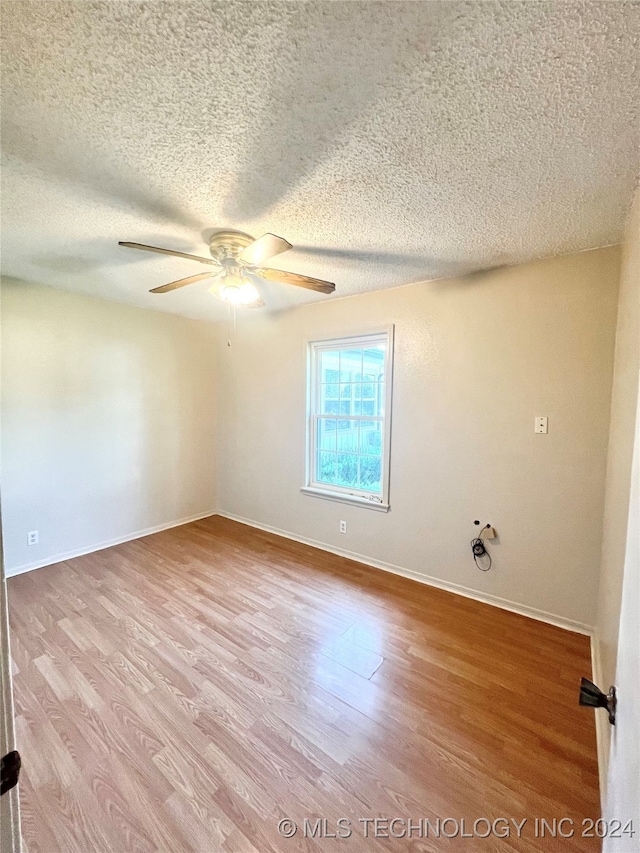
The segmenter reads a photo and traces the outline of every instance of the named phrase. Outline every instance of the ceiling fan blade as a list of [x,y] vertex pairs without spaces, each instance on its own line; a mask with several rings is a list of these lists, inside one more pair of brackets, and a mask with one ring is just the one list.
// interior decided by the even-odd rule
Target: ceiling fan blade
[[327,294],[335,291],[335,284],[333,283],[289,272],[274,269],[264,268],[253,270],[253,273],[264,279],[296,286]]
[[216,273],[210,272],[193,275],[158,287],[150,290],[149,293],[165,293],[188,285],[205,279],[216,277]]
[[241,252],[238,256],[238,260],[247,264],[256,265],[262,263],[272,257],[292,248],[292,245],[284,239],[268,232],[254,241]]
[[147,251],[180,257],[206,264],[216,266],[221,266],[219,262],[212,258],[209,259],[194,255],[168,249],[149,246],[148,245],[131,242],[127,242],[119,241],[118,245]]

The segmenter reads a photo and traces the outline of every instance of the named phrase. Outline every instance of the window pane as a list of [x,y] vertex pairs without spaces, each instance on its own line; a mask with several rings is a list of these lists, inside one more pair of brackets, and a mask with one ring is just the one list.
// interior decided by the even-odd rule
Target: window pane
[[356,486],[358,482],[358,458],[357,454],[337,453],[337,477],[336,484],[343,486]]
[[360,424],[360,453],[380,456],[382,449],[382,423],[374,421],[362,421]]
[[324,451],[317,451],[317,466],[316,475],[317,481],[332,484],[336,484],[336,462],[337,454]]
[[340,404],[338,400],[333,401],[329,400],[326,400],[321,408],[321,414],[329,414],[338,415],[340,412]]
[[338,423],[337,451],[347,453],[358,453],[358,445],[359,425],[357,420],[344,420],[340,419]]
[[319,378],[320,382],[337,382],[339,374],[339,351],[329,351],[319,350]]
[[339,393],[338,388],[338,384],[334,383],[321,385],[322,393],[324,399],[331,399],[333,400],[338,399]]
[[381,479],[381,460],[380,456],[359,456],[360,466],[359,488],[376,492],[381,492],[382,488]]
[[348,349],[340,351],[340,382],[351,382],[361,378],[362,368],[362,349]]
[[345,384],[340,384],[340,399],[351,399],[352,393],[352,387],[350,383]]
[[380,346],[364,350],[363,357],[363,379],[371,381],[382,381],[384,378],[384,361],[386,353],[386,347]]
[[336,428],[337,422],[333,419],[321,419],[317,420],[317,438],[316,436],[317,448],[320,451],[337,451],[337,432]]

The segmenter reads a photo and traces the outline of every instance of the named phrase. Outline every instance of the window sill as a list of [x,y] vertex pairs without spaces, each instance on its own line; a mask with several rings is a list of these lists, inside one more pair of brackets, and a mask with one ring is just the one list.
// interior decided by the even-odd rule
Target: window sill
[[383,512],[388,512],[390,508],[389,504],[375,502],[360,496],[320,489],[309,486],[301,487],[301,492],[307,495],[337,502],[350,504],[376,511]]

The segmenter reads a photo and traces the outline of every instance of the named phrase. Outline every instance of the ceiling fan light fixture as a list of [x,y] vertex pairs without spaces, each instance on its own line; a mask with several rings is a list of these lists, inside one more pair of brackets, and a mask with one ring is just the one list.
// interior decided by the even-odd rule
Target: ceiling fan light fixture
[[251,281],[247,278],[235,274],[231,274],[224,277],[220,285],[211,287],[210,291],[224,301],[236,305],[248,305],[253,303],[260,299],[259,292]]
[[256,301],[259,297],[255,288],[250,283],[240,287],[233,285],[224,286],[221,292],[221,296],[224,301],[234,304],[246,305]]

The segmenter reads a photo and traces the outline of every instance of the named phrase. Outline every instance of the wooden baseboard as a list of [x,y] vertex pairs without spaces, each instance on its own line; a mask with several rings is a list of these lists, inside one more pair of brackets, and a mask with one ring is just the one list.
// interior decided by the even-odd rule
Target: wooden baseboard
[[592,626],[496,596],[485,594],[464,586],[410,570],[397,565],[376,560],[358,553],[334,547],[318,541],[311,539],[240,516],[219,509],[216,514],[229,519],[340,556],[432,586],[448,591],[565,629],[592,637],[594,630]]
[[113,539],[70,551],[49,556],[33,562],[16,566],[12,568],[6,568],[5,573],[6,577],[10,577],[58,563],[77,557],[82,556],[155,533],[205,518],[217,514],[214,509],[198,514],[133,532]]

